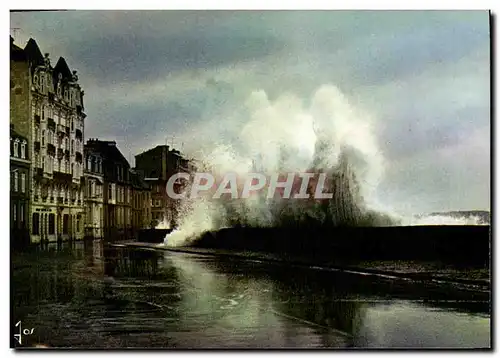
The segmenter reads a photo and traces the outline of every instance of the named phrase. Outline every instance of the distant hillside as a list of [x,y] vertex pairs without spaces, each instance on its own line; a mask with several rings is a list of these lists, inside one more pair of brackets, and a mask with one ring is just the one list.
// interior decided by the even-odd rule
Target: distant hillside
[[458,211],[440,212],[436,212],[428,214],[430,216],[449,216],[457,218],[479,217],[482,223],[485,224],[490,224],[490,212],[481,210],[473,210],[469,211]]

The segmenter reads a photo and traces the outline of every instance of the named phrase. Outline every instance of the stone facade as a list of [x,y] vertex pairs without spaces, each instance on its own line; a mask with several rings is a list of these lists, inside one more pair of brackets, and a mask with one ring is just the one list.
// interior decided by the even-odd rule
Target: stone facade
[[48,54],[42,55],[36,42],[31,38],[23,51],[30,65],[25,72],[19,71],[14,77],[29,76],[29,99],[18,106],[26,109],[30,133],[28,140],[29,155],[31,159],[30,202],[30,229],[31,243],[73,239],[82,239],[84,234],[83,165],[83,141],[85,116],[83,101],[83,92],[78,82],[76,71],[71,72],[64,58],[60,57],[56,66],[52,66]]
[[[179,201],[169,198],[166,189],[166,185],[170,177],[174,174],[180,172],[193,172],[194,168],[191,161],[183,157],[178,150],[171,149],[166,145],[160,145],[136,156],[136,170],[151,187],[152,221],[152,228],[161,225],[167,227],[173,227],[177,226]],[[179,181],[177,185],[182,184]]]
[[[150,207],[149,187],[139,178],[135,172],[130,170],[130,165],[118,148],[115,141],[104,141],[96,139],[89,139],[85,145],[85,150],[88,158],[96,157],[96,163],[100,163],[97,171],[91,170],[87,175],[88,180],[94,182],[101,180],[103,184],[97,184],[98,190],[102,190],[99,195],[99,200],[93,208],[100,208],[100,200],[102,200],[103,216],[98,218],[102,222],[101,229],[102,237],[106,240],[123,240],[135,238],[138,230],[149,227]],[[86,222],[95,227],[96,220]]]
[[151,228],[152,216],[151,209],[151,194],[149,185],[139,176],[135,170],[131,170],[132,188],[132,224],[134,228],[142,229]]
[[85,221],[85,236],[91,238],[102,238],[104,235],[104,185],[103,160],[100,153],[92,148],[85,147],[84,151],[85,157],[85,167],[84,171],[85,181],[85,206],[86,210]]
[[11,37],[10,54],[10,226],[11,230],[10,234],[12,247],[22,247],[29,243],[30,211],[31,165],[30,152],[31,132],[29,111],[30,103],[30,80],[29,63],[26,55],[23,50],[14,44]]

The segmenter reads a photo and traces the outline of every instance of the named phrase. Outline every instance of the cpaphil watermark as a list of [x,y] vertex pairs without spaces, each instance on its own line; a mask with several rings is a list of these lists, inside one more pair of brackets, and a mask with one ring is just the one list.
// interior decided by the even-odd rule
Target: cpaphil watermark
[[268,200],[277,197],[285,199],[332,199],[333,193],[324,192],[328,186],[326,173],[292,173],[265,175],[261,173],[249,173],[243,176],[232,173],[227,173],[222,176],[215,176],[210,173],[198,173],[190,174],[181,172],[171,176],[167,183],[166,190],[169,197],[173,199],[200,198],[198,197],[207,196],[213,199],[244,199],[249,198],[253,195],[265,196]]

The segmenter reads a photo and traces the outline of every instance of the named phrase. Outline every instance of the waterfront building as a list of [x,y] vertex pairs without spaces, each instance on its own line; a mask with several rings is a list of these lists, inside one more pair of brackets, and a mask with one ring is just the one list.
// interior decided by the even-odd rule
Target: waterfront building
[[[19,94],[11,98],[11,121],[18,122],[14,124],[14,131],[19,134],[27,130],[27,135],[21,135],[26,140],[27,156],[31,162],[29,169],[29,222],[30,242],[83,239],[83,219],[84,211],[83,188],[83,145],[85,117],[83,99],[84,93],[79,84],[76,71],[71,71],[64,58],[60,57],[55,66],[52,67],[48,52],[43,55],[35,39],[30,39],[24,49],[15,46],[16,59],[25,58],[24,62],[13,60],[12,49],[14,45],[11,38],[11,90]],[[13,61],[16,66],[14,72],[12,68]],[[16,83],[23,83],[18,88]]]
[[132,192],[132,224],[133,228],[138,229],[142,229],[151,228],[152,217],[151,216],[151,194],[150,187],[133,168],[131,170]]
[[84,155],[85,159],[84,163],[85,167],[84,171],[85,183],[85,194],[84,198],[85,202],[85,237],[90,238],[102,238],[104,235],[104,185],[103,160],[100,152],[91,146],[84,145]]
[[97,139],[89,139],[85,145],[87,164],[91,166],[86,176],[89,183],[86,189],[93,193],[87,200],[87,213],[93,218],[87,220],[88,233],[94,236],[99,235],[107,240],[126,240],[135,238],[138,230],[149,227],[151,210],[150,205],[149,187],[138,176],[135,171],[131,171],[130,165],[117,146],[115,141],[104,141]]
[[[193,172],[194,169],[191,161],[183,157],[179,151],[169,147],[168,145],[160,145],[135,156],[136,166],[136,170],[150,186],[151,190],[152,212],[152,227],[162,224],[168,227],[174,227],[177,225],[179,205],[179,200],[171,199],[167,194],[166,185],[170,177],[174,174],[180,172]],[[182,185],[182,181],[178,180],[175,184],[176,188]]]
[[23,50],[14,44],[11,36],[10,53],[10,229],[11,246],[16,247],[21,247],[26,245],[30,240],[29,231],[31,171],[30,141],[31,137],[30,126],[30,118],[28,109],[30,101],[30,87],[29,64],[27,57]]

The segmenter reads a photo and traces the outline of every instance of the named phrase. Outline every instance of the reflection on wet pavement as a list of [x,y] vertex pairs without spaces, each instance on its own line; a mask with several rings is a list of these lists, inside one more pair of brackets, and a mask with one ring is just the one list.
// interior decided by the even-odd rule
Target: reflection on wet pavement
[[34,334],[26,338],[24,346],[44,344],[54,347],[96,348],[298,348],[393,347],[490,347],[490,319],[488,302],[427,302],[426,292],[412,292],[411,297],[396,283],[368,277],[224,258],[149,250],[104,247],[97,241],[36,253],[26,253],[13,257],[13,321],[22,320],[23,325],[35,328]]

